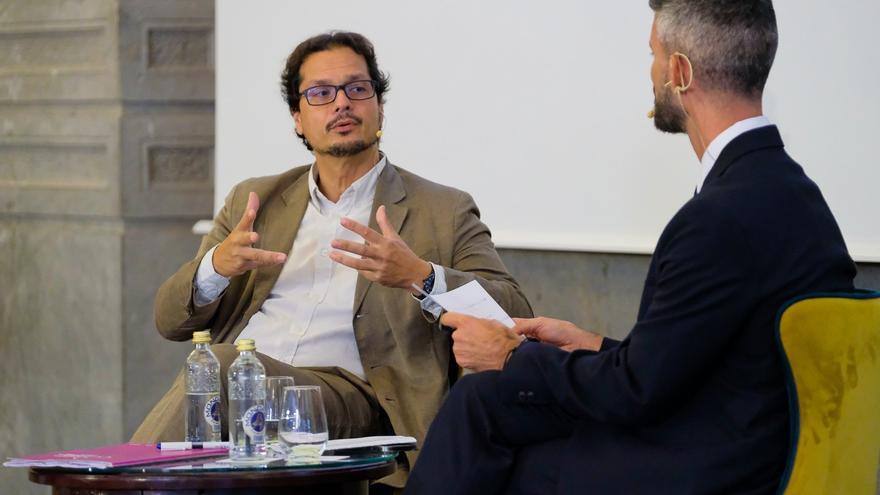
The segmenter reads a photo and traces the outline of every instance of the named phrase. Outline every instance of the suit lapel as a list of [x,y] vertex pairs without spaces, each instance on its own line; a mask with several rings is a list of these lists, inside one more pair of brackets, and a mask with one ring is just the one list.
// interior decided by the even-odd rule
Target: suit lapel
[[[396,233],[399,233],[406,218],[408,211],[407,207],[399,203],[405,198],[406,194],[402,179],[396,169],[390,162],[387,162],[377,182],[369,224],[370,228],[381,233],[376,220],[376,212],[379,206],[385,205],[387,216]],[[366,294],[373,283],[360,274],[357,280],[353,308],[353,314],[358,315]]]
[[[256,232],[260,235],[260,241],[254,246],[261,249],[275,251],[289,254],[300,225],[309,202],[308,181],[308,171],[298,177],[280,196],[276,196],[260,209],[259,215],[254,227]],[[280,264],[256,270],[252,307],[260,308],[278,279],[284,265]]]

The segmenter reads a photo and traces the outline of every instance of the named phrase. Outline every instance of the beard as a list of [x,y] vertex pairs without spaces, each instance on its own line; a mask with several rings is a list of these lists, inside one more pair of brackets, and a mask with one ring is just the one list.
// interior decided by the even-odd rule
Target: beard
[[685,123],[686,116],[680,104],[674,101],[671,91],[667,91],[665,87],[659,94],[655,94],[654,123],[655,127],[662,132],[673,133],[686,133]]
[[[328,155],[333,157],[340,158],[354,156],[368,149],[379,142],[378,136],[371,143],[364,140],[359,140],[338,144],[333,144],[325,148],[315,148],[315,153]],[[345,111],[337,116],[325,126],[328,133],[332,130],[335,124],[344,119],[349,119],[358,124],[362,124],[363,120],[349,111]]]
[[370,148],[374,143],[369,143],[362,140],[330,145],[329,147],[322,149],[316,149],[315,152],[319,154],[323,154],[338,158],[354,156]]

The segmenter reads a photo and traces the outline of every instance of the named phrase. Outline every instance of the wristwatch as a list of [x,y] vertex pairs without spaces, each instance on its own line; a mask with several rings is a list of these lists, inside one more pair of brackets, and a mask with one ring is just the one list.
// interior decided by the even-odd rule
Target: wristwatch
[[[430,294],[433,289],[435,278],[435,272],[432,263],[431,266],[431,270],[429,274],[422,282],[422,289],[425,293]],[[419,294],[416,297],[421,300],[426,296]]]

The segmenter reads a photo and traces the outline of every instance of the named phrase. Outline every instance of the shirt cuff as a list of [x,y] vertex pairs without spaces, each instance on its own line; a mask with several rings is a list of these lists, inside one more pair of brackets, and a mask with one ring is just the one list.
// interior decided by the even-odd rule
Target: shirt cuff
[[[445,271],[442,266],[431,263],[434,271],[435,277],[434,283],[429,295],[438,295],[447,292],[447,284],[445,276]],[[426,297],[420,300],[419,300],[422,310],[433,315],[435,319],[439,318],[443,310],[441,306],[437,304],[431,299]],[[418,300],[414,295],[412,296]]]
[[194,296],[194,302],[196,306],[204,306],[209,304],[216,300],[223,292],[229,284],[229,279],[217,273],[214,269],[212,259],[217,245],[208,251],[202,259],[198,268],[194,282],[196,290]]

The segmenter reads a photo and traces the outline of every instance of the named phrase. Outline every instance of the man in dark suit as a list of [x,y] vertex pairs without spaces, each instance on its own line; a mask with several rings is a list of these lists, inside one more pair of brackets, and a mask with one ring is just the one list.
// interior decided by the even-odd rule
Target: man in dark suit
[[519,320],[512,332],[495,322],[449,313],[442,323],[455,328],[453,350],[461,366],[486,371],[465,377],[453,389],[431,427],[407,488],[410,493],[628,493],[771,493],[779,485],[789,444],[789,422],[782,364],[774,342],[774,319],[784,301],[811,291],[850,290],[855,271],[837,224],[817,187],[785,152],[779,132],[762,114],[761,95],[778,45],[775,14],[770,0],[650,0],[655,14],[650,40],[654,58],[651,74],[655,95],[654,123],[661,131],[687,134],[704,171],[695,196],[673,217],[659,238],[646,280],[637,322],[622,343],[579,329],[570,323],[544,318]]

